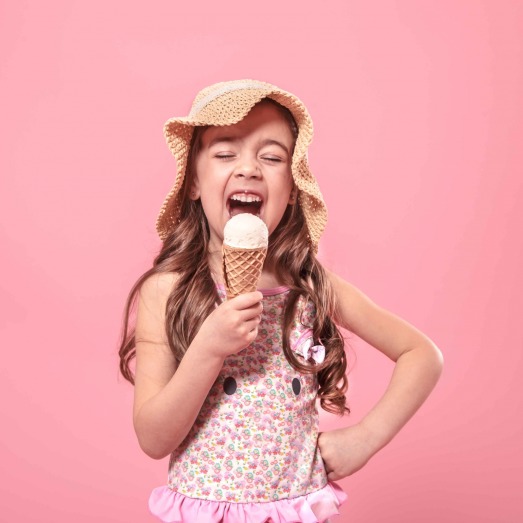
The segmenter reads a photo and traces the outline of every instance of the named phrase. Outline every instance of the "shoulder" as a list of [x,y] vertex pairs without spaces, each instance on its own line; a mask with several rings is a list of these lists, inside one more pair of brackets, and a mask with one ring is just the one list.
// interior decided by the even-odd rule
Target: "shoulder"
[[384,319],[385,316],[390,315],[386,310],[379,306],[358,288],[338,275],[326,269],[327,277],[332,287],[335,299],[336,322],[342,327],[350,330],[360,336],[365,333],[367,325],[371,322],[377,322]]
[[367,306],[374,305],[357,287],[342,278],[330,270],[325,269],[325,273],[334,293],[336,305],[336,321],[343,327],[353,331],[356,315],[361,311],[362,307]]
[[140,288],[139,294],[141,298],[148,299],[161,298],[167,296],[167,298],[175,287],[179,277],[177,274],[169,272],[162,272],[153,274],[146,279],[145,279]]

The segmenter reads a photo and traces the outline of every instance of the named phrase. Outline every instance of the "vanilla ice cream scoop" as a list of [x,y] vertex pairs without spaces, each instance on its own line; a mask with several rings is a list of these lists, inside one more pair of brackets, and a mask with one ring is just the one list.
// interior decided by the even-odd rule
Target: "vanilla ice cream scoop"
[[268,246],[268,230],[264,222],[258,217],[249,213],[242,213],[234,216],[226,223],[224,230],[224,240],[222,248],[223,258],[223,274],[228,298],[232,298],[246,292],[255,291],[261,275]]
[[264,222],[258,217],[249,213],[240,213],[229,219],[224,228],[224,243],[230,247],[246,249],[252,249],[267,248],[268,244],[268,230]]

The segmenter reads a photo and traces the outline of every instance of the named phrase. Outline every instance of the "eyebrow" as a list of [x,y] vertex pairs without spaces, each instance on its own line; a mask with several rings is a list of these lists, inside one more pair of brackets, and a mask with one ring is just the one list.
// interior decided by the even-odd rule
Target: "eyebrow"
[[[223,143],[221,142],[230,143],[235,142],[240,139],[230,136],[219,136],[209,141],[208,148],[209,148],[218,143]],[[262,147],[269,145],[274,145],[278,146],[284,150],[289,156],[290,153],[288,149],[282,142],[272,139],[266,139],[262,141],[261,146]]]

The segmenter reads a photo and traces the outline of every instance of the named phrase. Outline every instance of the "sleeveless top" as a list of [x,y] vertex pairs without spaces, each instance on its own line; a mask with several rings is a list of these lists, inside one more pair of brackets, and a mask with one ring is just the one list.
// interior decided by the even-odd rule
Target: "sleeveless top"
[[[316,374],[301,374],[289,364],[282,351],[282,319],[289,292],[285,286],[264,291],[263,310],[256,340],[245,349],[226,358],[220,373],[210,391],[190,432],[170,457],[167,487],[158,487],[150,496],[150,510],[164,521],[247,522],[323,521],[335,513],[346,496],[336,484],[328,482],[317,444],[318,430],[318,414],[316,403],[318,384]],[[291,348],[304,362],[310,360],[318,347],[313,347],[312,328],[315,311],[313,304],[300,298],[290,337]],[[218,287],[220,297],[225,300],[225,289]]]

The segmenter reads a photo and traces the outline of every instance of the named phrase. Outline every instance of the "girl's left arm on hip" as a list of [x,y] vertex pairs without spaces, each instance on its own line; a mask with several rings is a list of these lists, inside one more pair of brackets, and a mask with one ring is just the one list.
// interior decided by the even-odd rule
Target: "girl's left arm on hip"
[[359,290],[333,273],[327,272],[336,296],[337,306],[335,321],[342,327],[352,332],[395,362],[394,370],[389,384],[384,394],[376,404],[358,424],[344,428],[320,434],[319,441],[320,450],[325,463],[329,479],[335,480],[353,473],[363,466],[369,459],[392,439],[422,405],[436,384],[442,371],[443,360],[441,352],[432,340],[405,320],[378,306]]

